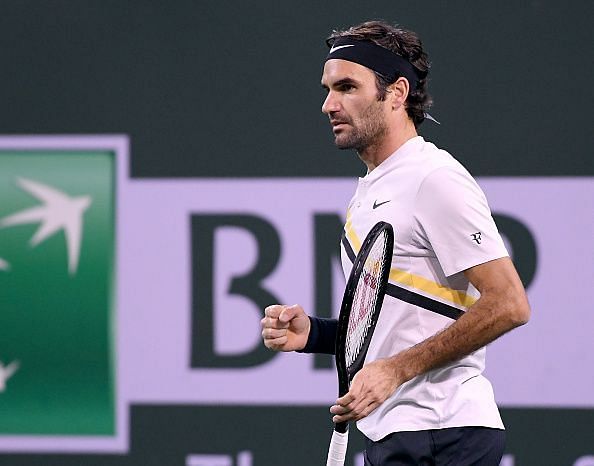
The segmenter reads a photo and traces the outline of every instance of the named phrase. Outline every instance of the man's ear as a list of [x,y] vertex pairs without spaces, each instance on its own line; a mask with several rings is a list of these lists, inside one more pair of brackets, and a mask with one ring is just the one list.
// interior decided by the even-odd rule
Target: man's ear
[[394,109],[398,108],[404,105],[408,96],[410,89],[410,87],[407,79],[403,77],[399,77],[396,81],[389,86],[388,87],[389,98],[391,99],[392,107]]

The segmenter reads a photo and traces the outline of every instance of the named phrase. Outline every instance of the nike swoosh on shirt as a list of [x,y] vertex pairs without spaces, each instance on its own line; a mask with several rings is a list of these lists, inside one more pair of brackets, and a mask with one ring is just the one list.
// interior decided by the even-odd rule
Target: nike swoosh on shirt
[[389,200],[381,202],[378,203],[377,200],[375,200],[373,205],[373,209],[375,209],[380,206],[389,202],[391,201]]
[[335,51],[344,48],[348,47],[352,47],[355,45],[353,44],[348,44],[346,45],[334,46],[330,49],[329,54],[331,54]]

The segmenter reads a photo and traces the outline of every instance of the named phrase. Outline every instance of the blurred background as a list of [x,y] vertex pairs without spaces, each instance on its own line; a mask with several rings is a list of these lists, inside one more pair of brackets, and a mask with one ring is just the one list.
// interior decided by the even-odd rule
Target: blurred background
[[[354,153],[336,150],[326,117],[319,112],[325,93],[319,84],[328,33],[370,19],[383,19],[417,31],[432,61],[430,90],[435,102],[431,113],[441,124],[423,123],[419,133],[457,157],[480,181],[534,306],[532,322],[491,345],[487,366],[509,435],[503,466],[594,465],[593,307],[590,292],[594,283],[594,166],[591,121],[594,69],[592,57],[594,5],[590,2],[539,0],[516,2],[324,2],[64,1],[3,0],[0,4],[0,103],[0,424],[0,465],[109,465],[265,466],[322,464],[332,429],[327,409],[336,396],[335,375],[330,358],[268,353],[259,342],[260,309],[273,302],[303,303],[311,313],[326,317],[336,312],[344,283],[337,265],[338,241],[347,204],[364,167]],[[360,466],[363,443],[357,435],[350,445],[349,464]]]

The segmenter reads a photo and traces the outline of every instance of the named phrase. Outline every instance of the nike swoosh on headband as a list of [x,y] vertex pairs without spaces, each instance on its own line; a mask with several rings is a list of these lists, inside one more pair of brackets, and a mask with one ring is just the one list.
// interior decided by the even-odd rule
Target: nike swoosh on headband
[[352,44],[346,44],[348,45],[344,45],[334,46],[330,49],[329,54],[331,54],[335,51],[344,48],[349,47],[353,47],[356,45]]

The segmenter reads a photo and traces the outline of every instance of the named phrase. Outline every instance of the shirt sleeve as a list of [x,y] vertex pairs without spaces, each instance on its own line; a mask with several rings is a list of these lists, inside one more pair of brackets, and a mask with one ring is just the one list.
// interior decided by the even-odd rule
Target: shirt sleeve
[[420,241],[434,252],[446,276],[452,275],[477,265],[509,255],[496,226],[484,194],[472,176],[462,167],[447,166],[436,169],[427,175],[420,186],[415,203],[416,230]]

